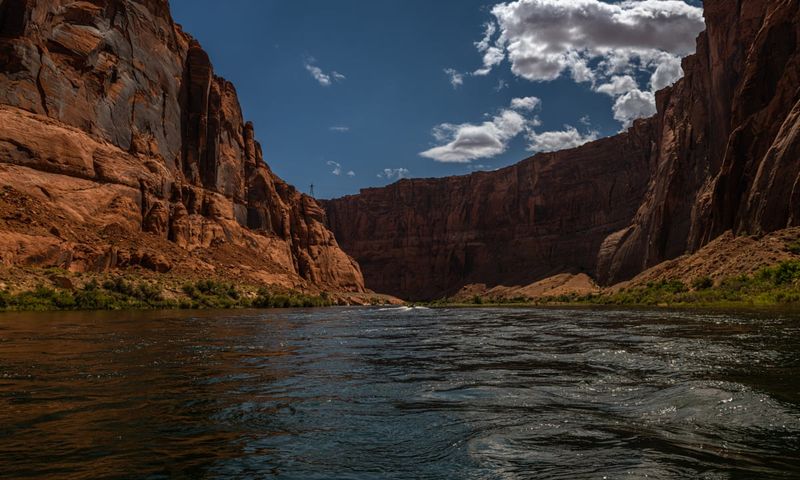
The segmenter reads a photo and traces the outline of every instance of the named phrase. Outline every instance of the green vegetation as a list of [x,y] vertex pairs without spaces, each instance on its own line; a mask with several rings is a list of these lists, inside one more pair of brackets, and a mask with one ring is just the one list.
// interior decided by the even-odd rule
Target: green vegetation
[[274,293],[263,288],[253,292],[244,293],[231,283],[207,280],[184,284],[179,291],[170,292],[161,284],[151,281],[134,282],[121,277],[115,277],[99,284],[94,279],[75,289],[61,289],[40,285],[32,289],[13,293],[7,290],[0,291],[0,311],[94,310],[153,309],[213,309],[314,307],[329,306],[334,303],[325,292],[320,296],[311,296],[294,292],[286,293]]
[[706,290],[714,286],[713,280],[709,277],[705,276],[696,278],[692,281],[692,289],[698,291],[702,290]]
[[275,295],[264,289],[260,289],[256,297],[252,302],[252,306],[256,308],[288,308],[305,307],[303,308],[316,307],[331,306],[333,303],[326,292],[323,292],[321,296],[315,297],[304,295],[299,295],[295,294],[291,295],[281,294]]
[[800,239],[797,240],[787,245],[787,250],[791,253],[796,255],[800,255]]
[[690,289],[683,282],[676,280],[653,282],[643,286],[627,289],[611,294],[592,295],[569,299],[573,302],[609,305],[742,305],[763,306],[800,303],[800,261],[785,261],[773,267],[765,268],[752,275],[742,275],[726,278],[716,285],[707,277],[696,278],[691,283]]
[[413,305],[433,307],[468,307],[479,306],[483,307],[504,306],[529,306],[536,301],[528,297],[520,296],[511,298],[499,297],[483,297],[476,295],[470,299],[463,301],[455,301],[445,298],[428,302],[421,302],[413,303]]
[[687,283],[675,279],[650,282],[645,285],[623,289],[614,293],[604,293],[585,295],[562,295],[554,297],[531,299],[523,297],[506,299],[475,296],[470,302],[455,302],[445,299],[425,304],[434,307],[562,305],[678,306],[708,306],[712,307],[741,306],[768,306],[800,304],[800,261],[792,260],[783,262],[775,266],[763,269],[752,275],[742,275],[726,278],[717,284],[710,278],[705,276],[692,279]]

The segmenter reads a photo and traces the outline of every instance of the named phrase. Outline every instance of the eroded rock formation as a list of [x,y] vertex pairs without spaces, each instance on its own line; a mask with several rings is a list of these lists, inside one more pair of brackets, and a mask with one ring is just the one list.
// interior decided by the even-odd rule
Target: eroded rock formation
[[[339,248],[331,232],[324,226],[324,212],[317,202],[275,176],[264,161],[251,124],[244,122],[233,84],[214,75],[210,59],[197,42],[172,21],[167,0],[1,0],[0,5],[0,182],[6,200],[0,235],[0,258],[5,265],[29,264],[58,266],[73,270],[107,269],[136,264],[159,271],[178,267],[208,271],[223,270],[267,283],[355,291],[364,290],[359,266]],[[29,221],[20,222],[20,208]],[[30,212],[16,203],[31,205]]]
[[683,61],[684,79],[657,93],[657,115],[637,122],[628,132],[571,150],[536,156],[500,171],[439,179],[412,179],[324,203],[332,229],[345,250],[359,260],[369,288],[413,299],[434,298],[454,293],[467,284],[524,285],[557,273],[587,273],[603,285],[623,281],[658,263],[698,250],[727,231],[737,234],[760,234],[800,224],[800,3],[796,0],[705,0],[706,31],[698,37],[696,53]]

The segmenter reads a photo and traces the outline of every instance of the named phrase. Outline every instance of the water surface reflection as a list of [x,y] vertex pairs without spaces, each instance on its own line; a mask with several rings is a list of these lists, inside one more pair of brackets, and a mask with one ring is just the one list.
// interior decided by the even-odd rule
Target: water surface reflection
[[364,478],[496,479],[547,478],[797,478],[800,474],[800,319],[784,313],[745,314],[590,310],[491,310],[323,309],[290,311],[9,314],[0,316],[0,476],[11,478]]

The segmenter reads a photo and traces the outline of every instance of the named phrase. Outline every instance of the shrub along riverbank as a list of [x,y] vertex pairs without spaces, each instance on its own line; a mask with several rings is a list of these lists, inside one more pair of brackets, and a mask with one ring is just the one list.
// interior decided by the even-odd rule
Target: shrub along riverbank
[[701,277],[688,280],[672,279],[659,281],[608,292],[585,295],[563,295],[552,297],[531,298],[521,297],[508,299],[476,296],[471,302],[452,302],[445,299],[425,304],[434,307],[457,306],[511,306],[558,305],[669,306],[731,307],[742,306],[800,306],[800,261],[792,260],[783,262],[772,267],[762,269],[751,275],[740,275],[727,278],[717,282],[707,277]]
[[0,290],[0,311],[94,310],[153,309],[209,309],[318,307],[334,305],[334,301],[326,293],[316,296],[295,292],[272,292],[266,289],[240,288],[229,282],[206,280],[184,283],[178,288],[166,286],[151,280],[132,281],[122,277],[114,277],[101,282],[90,280],[79,288],[67,289],[40,285],[33,288],[12,293],[8,290]]

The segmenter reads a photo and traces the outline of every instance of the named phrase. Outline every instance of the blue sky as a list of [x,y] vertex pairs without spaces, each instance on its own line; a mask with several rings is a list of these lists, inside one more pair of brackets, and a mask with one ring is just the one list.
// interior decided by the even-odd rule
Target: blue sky
[[313,182],[316,196],[329,198],[358,192],[360,188],[385,185],[403,177],[425,177],[464,174],[476,169],[492,169],[512,164],[537,152],[570,146],[620,131],[632,118],[651,114],[652,90],[680,76],[677,59],[694,48],[694,38],[703,25],[698,2],[675,0],[643,0],[618,3],[595,0],[521,0],[496,6],[501,2],[478,0],[338,0],[334,1],[298,0],[172,0],[173,17],[208,50],[217,73],[235,83],[246,119],[253,121],[267,161],[276,173],[305,192]]

